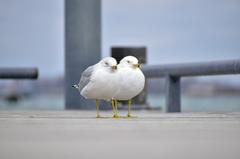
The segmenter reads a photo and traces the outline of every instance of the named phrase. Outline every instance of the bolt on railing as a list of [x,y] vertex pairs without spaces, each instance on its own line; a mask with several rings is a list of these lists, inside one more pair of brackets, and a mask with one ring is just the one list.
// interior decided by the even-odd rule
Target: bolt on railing
[[219,75],[236,74],[240,74],[240,59],[235,60],[215,61],[208,62],[188,63],[177,64],[155,65],[145,65],[142,69],[147,79],[148,78],[154,78],[165,77],[167,81],[166,84],[166,102],[167,112],[181,112],[181,82],[180,84],[181,77],[192,76],[198,76]]

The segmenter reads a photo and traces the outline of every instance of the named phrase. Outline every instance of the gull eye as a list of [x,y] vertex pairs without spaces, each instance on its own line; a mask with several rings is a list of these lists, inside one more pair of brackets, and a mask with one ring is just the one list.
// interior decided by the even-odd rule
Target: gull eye
[[128,63],[130,63],[129,59],[127,62]]
[[105,62],[105,65],[109,65],[108,62]]

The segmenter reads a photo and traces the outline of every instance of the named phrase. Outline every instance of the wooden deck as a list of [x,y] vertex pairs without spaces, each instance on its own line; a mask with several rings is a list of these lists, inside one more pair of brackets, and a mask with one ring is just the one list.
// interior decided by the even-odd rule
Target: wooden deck
[[160,159],[227,159],[240,159],[240,113],[217,114],[209,113],[190,113],[166,114],[146,111],[134,112],[138,117],[130,119],[116,119],[110,118],[112,112],[101,112],[103,116],[109,116],[106,118],[98,119],[94,118],[96,112],[92,111],[0,111],[0,158],[3,159],[65,159],[67,158],[72,159],[121,159],[126,158],[149,159],[153,158]]

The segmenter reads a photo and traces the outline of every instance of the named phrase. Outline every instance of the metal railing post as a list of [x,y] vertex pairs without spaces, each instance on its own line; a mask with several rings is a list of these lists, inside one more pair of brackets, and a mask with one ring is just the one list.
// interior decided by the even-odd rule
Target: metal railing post
[[171,76],[167,76],[166,79],[166,106],[167,112],[181,112],[181,88],[180,77]]
[[[65,0],[65,109],[94,109],[95,105],[94,100],[86,100],[81,96],[77,90],[72,88],[72,85],[78,83],[82,72],[88,67],[98,62],[101,58],[101,0]],[[101,108],[105,107],[101,103]]]
[[205,62],[188,63],[176,64],[152,65],[147,65],[142,67],[143,73],[144,73],[146,78],[157,78],[166,77],[166,102],[167,112],[181,112],[181,100],[180,79],[182,77],[202,76],[219,75],[240,74],[240,59],[236,59],[234,60],[213,61]]

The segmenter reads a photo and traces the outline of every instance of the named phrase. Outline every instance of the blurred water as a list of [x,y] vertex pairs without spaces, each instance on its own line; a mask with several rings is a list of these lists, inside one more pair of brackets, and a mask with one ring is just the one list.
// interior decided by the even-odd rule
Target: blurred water
[[64,108],[64,95],[60,94],[55,94],[57,95],[37,95],[26,98],[19,99],[19,101],[17,102],[9,102],[5,100],[0,100],[0,109],[34,109],[39,110],[43,109],[52,110],[63,110]]
[[[197,97],[189,96],[182,96],[181,100],[182,107],[182,111],[185,112],[233,112],[240,111],[240,97],[238,96],[227,96],[222,95],[220,96],[195,96]],[[165,105],[165,97],[162,95],[153,94],[149,94],[148,97],[148,103],[153,107],[161,107],[164,112],[166,110]]]
[[[185,112],[233,112],[240,111],[240,97],[238,96],[200,96],[198,97],[182,96],[182,111]],[[47,110],[63,110],[64,108],[64,95],[62,94],[58,94],[56,95],[40,95],[32,96],[28,98],[24,98],[15,103],[13,102],[9,102],[5,100],[0,100],[0,109],[22,109],[27,110],[25,109]],[[152,108],[157,108],[161,107],[163,112],[164,111],[166,110],[165,105],[165,98],[163,95],[153,94],[148,94],[148,102]]]

